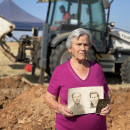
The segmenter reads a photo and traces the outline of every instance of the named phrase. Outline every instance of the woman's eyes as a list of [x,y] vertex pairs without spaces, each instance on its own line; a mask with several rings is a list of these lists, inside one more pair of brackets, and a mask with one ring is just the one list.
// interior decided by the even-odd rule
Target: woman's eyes
[[89,46],[89,44],[84,44],[85,46]]
[[89,46],[89,44],[82,44],[80,43],[76,45],[80,46],[82,45],[85,46]]

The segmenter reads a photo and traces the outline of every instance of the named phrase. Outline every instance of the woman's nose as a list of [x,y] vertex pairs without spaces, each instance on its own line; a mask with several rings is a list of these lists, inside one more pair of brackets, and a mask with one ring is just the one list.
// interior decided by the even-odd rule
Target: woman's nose
[[85,50],[85,47],[82,43],[81,48],[81,50]]

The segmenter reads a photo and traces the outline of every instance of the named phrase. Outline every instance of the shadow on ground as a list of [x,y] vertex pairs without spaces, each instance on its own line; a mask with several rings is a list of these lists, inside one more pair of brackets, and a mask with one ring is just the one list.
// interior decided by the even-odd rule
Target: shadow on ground
[[[118,84],[122,84],[121,78],[119,74],[105,73],[105,76],[108,84],[114,84],[112,85]],[[23,77],[27,80],[32,83],[39,83],[39,76],[31,75],[23,74],[22,77]],[[45,83],[49,83],[50,79],[50,76],[46,75],[45,77],[44,75],[44,81]]]
[[122,84],[121,77],[119,74],[109,73],[104,73],[108,84],[114,84],[112,85],[117,84]]
[[24,69],[25,65],[26,64],[11,64],[13,65],[8,65],[13,69]]
[[[122,84],[121,78],[119,74],[109,73],[104,73],[108,84],[114,84],[112,85],[117,84]],[[38,84],[39,82],[39,76],[35,75],[27,74],[25,73],[21,75],[22,77],[31,83]],[[20,68],[20,70],[24,69],[25,65],[24,63],[22,64],[15,64],[9,65],[12,69],[19,70]],[[44,77],[44,81],[45,83],[49,83],[50,79],[50,76],[49,75],[45,75]]]
[[[25,79],[27,79],[25,80],[33,84],[39,84],[39,76],[34,75],[30,75],[24,74],[22,75],[21,76]],[[50,77],[48,76],[44,76],[44,83],[49,83]]]

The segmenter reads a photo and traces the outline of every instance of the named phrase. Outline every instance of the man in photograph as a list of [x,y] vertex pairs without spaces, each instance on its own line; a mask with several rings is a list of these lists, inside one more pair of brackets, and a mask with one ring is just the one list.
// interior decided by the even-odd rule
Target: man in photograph
[[84,106],[80,103],[81,99],[81,93],[79,92],[75,92],[73,93],[72,94],[72,99],[74,103],[74,104],[70,109],[73,113],[73,115],[76,115],[85,114]]
[[91,100],[90,104],[90,108],[96,108],[99,98],[99,93],[95,91],[91,91],[93,92],[90,92],[90,102]]

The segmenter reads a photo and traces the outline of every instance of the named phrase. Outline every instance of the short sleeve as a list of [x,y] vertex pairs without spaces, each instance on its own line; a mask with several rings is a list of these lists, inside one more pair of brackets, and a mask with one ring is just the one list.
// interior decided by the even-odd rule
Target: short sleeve
[[59,95],[60,85],[60,78],[58,68],[57,66],[54,71],[50,80],[49,85],[47,89],[48,92],[57,97]]

